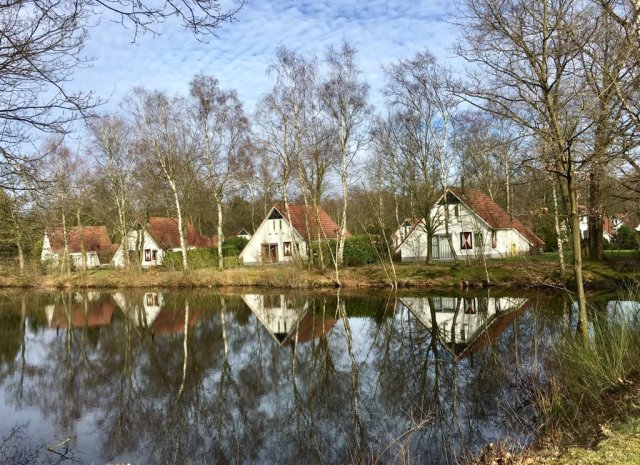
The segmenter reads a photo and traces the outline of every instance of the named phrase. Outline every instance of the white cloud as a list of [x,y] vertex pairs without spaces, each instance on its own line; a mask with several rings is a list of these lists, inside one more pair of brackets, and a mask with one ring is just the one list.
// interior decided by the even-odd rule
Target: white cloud
[[160,37],[142,36],[136,44],[131,44],[131,31],[105,19],[91,31],[91,38],[86,47],[87,55],[96,57],[92,67],[78,72],[72,85],[78,89],[95,90],[99,96],[112,98],[105,109],[115,109],[122,98],[132,88],[139,85],[175,92],[185,92],[193,75],[199,71],[216,76],[223,87],[236,89],[250,111],[273,84],[265,73],[277,46],[282,45],[307,53],[322,54],[328,45],[345,39],[359,49],[358,63],[372,88],[372,102],[378,106],[384,77],[379,65],[412,55],[427,48],[443,61],[448,55],[445,49],[451,44],[455,34],[454,27],[444,21],[451,12],[451,2],[444,0],[353,1],[349,0],[283,0],[265,1],[249,0],[234,23],[223,25],[218,36],[206,44],[199,42],[187,31],[181,30],[176,21],[158,26]]

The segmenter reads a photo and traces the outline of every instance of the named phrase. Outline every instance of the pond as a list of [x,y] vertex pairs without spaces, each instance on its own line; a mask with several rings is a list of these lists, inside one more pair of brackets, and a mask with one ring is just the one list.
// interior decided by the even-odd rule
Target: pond
[[488,443],[509,437],[524,444],[532,439],[533,411],[530,389],[545,377],[545,361],[555,341],[574,326],[575,310],[565,295],[483,292],[436,295],[425,293],[288,293],[248,289],[237,293],[212,291],[125,291],[4,294],[0,299],[0,438],[0,457],[32,457],[23,463],[57,463],[63,455],[83,463],[167,464],[172,463],[335,463],[362,462],[450,464]]

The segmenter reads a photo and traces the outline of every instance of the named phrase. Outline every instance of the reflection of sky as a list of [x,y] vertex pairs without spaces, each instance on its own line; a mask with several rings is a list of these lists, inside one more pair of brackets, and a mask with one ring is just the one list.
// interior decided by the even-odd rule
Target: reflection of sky
[[[117,457],[100,457],[111,449],[97,446],[114,433],[109,428],[117,417],[124,349],[121,345],[126,319],[118,312],[110,326],[93,327],[89,330],[91,342],[87,347],[90,363],[85,365],[79,352],[80,337],[75,338],[71,376],[65,369],[65,331],[46,330],[28,334],[26,384],[26,407],[13,416],[14,400],[4,398],[14,387],[20,374],[17,365],[2,387],[2,419],[32,418],[37,425],[34,435],[49,438],[54,430],[47,425],[64,416],[60,411],[70,400],[58,391],[72,375],[79,418],[71,423],[87,461],[97,456],[105,461],[127,462],[145,452],[119,453]],[[291,374],[292,346],[280,347],[240,297],[228,296],[225,323],[229,352],[230,377],[224,391],[225,433],[255,449],[247,452],[246,461],[272,462],[276,451],[281,452],[285,463],[294,456],[297,419]],[[410,424],[410,412],[433,395],[433,367],[428,350],[429,333],[409,311],[401,310],[379,321],[366,317],[349,317],[355,361],[361,420],[374,448],[384,448],[388,441],[402,434]],[[325,338],[328,357],[335,370],[327,373],[321,371],[324,347],[317,338],[295,346],[296,368],[295,380],[303,410],[300,420],[305,435],[313,430],[314,438],[329,457],[341,457],[353,432],[352,364],[344,319],[340,318]],[[140,436],[140,446],[153,448],[159,434],[151,423],[168,415],[173,404],[182,369],[182,338],[180,334],[152,340],[143,328],[132,325],[133,394],[135,410],[126,412]],[[189,421],[197,421],[189,434],[202,434],[207,440],[199,447],[207,447],[214,436],[208,429],[217,408],[223,358],[219,301],[211,294],[210,306],[202,299],[191,307],[206,308],[190,334],[190,363],[197,364],[200,385],[196,394],[186,385],[187,406],[202,405],[201,416],[189,417]],[[454,409],[448,402],[456,395],[455,417],[465,422],[475,418],[474,401],[476,396],[493,409],[510,388],[509,369],[497,379],[489,392],[473,383],[483,379],[483,364],[496,358],[477,356],[473,364],[466,360],[454,366],[441,352],[441,396],[450,416]],[[528,316],[520,324],[518,341],[514,340],[511,327],[504,332],[497,355],[503,363],[510,361],[512,344],[521,343],[521,359],[529,358],[536,321]],[[490,418],[476,419],[473,430],[455,437],[460,440],[494,440],[506,430],[495,415]],[[437,451],[442,445],[438,432],[441,423],[435,423],[427,430],[432,440],[419,447]],[[179,308],[185,298],[167,293],[170,308]],[[326,373],[328,382],[320,396],[317,383]],[[126,298],[142,303],[143,293],[132,292]],[[86,386],[94,386],[100,393],[85,396]],[[371,298],[371,314],[376,314],[376,300]],[[49,409],[48,418],[44,419],[40,409]],[[350,301],[347,296],[344,300],[348,314]],[[80,336],[83,329],[73,329],[74,335]],[[248,409],[249,417],[244,416],[241,405]],[[259,436],[252,445],[254,432]],[[259,434],[266,434],[264,444]]]

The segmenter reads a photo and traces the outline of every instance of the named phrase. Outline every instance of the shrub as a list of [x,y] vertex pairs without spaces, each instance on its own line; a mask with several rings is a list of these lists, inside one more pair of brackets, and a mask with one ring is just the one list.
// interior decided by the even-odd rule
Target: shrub
[[[196,269],[217,266],[217,250],[214,248],[199,248],[187,251],[188,264],[190,269]],[[182,271],[182,255],[180,251],[175,252],[171,251],[166,253],[163,259],[162,265],[165,269]]]
[[235,257],[239,256],[242,251],[248,243],[247,239],[240,237],[234,237],[223,241],[222,246],[222,253],[223,257]]
[[[349,237],[345,240],[344,257],[344,265],[351,266],[374,263],[379,259],[378,253],[370,237],[364,234],[360,234]],[[330,262],[332,253],[335,254],[336,246],[336,240],[331,239],[320,243],[326,264]],[[318,243],[314,242],[311,247],[313,253],[317,256],[319,249]]]
[[614,241],[617,247],[617,248],[627,250],[634,250],[638,249],[638,233],[633,229],[623,224],[618,230],[615,237]]

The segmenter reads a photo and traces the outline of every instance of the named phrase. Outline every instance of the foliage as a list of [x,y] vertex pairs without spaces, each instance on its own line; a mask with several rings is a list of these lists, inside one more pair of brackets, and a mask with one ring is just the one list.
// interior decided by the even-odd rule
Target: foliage
[[222,251],[223,257],[236,257],[240,254],[247,244],[248,240],[242,237],[234,237],[223,241],[222,246]]
[[[187,257],[190,269],[197,269],[217,266],[217,250],[214,248],[198,248],[196,249],[188,250]],[[169,270],[173,270],[182,271],[182,255],[180,251],[175,252],[171,251],[166,253],[163,259],[162,266]]]
[[[633,383],[633,378],[638,376],[638,368],[637,355],[640,350],[640,310],[636,307],[606,311],[594,317],[589,329],[589,340],[586,344],[576,335],[568,335],[555,349],[551,359],[549,388],[538,396],[537,405],[548,430],[563,433],[571,438],[582,437],[594,423],[593,416],[606,417],[619,414],[614,406],[625,394]],[[626,296],[623,300],[636,300],[635,296]]]
[[[371,237],[365,234],[358,234],[350,237],[345,240],[344,253],[344,264],[348,266],[354,266],[374,263],[379,260],[379,255],[377,249],[378,244],[374,244]],[[330,259],[332,252],[335,256],[336,245],[336,241],[332,239],[320,243],[314,242],[311,247],[314,254],[317,255],[320,246],[326,261]]]
[[616,235],[613,242],[613,246],[620,249],[631,250],[635,250],[639,248],[640,242],[638,237],[638,233],[633,229],[626,225],[622,225],[617,231]]

